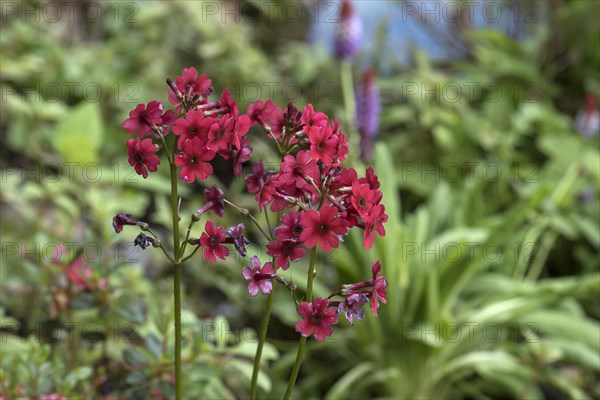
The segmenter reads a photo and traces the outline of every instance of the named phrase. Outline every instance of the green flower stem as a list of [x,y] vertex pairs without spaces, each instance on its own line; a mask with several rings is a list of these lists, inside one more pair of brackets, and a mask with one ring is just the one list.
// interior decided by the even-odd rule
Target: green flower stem
[[260,363],[262,355],[262,352],[267,332],[270,319],[272,304],[273,300],[273,296],[274,286],[272,290],[267,297],[267,301],[263,315],[260,336],[258,345],[254,359],[253,373],[252,375],[250,395],[250,400],[255,400],[257,393],[257,384],[258,376],[260,369]]
[[[180,264],[182,264],[193,256],[201,247],[201,245],[197,245],[191,253],[187,256],[181,259]],[[183,254],[182,255],[183,257]]]
[[268,241],[270,241],[273,239],[271,235],[266,233],[262,227],[260,225],[254,216],[252,216],[252,215],[248,209],[241,208],[227,200],[228,199],[224,199],[224,202],[234,208],[244,216],[250,218],[259,230]]
[[[350,149],[358,149],[360,145],[360,141],[358,135],[355,131],[355,120],[354,115],[356,111],[355,94],[352,71],[352,63],[347,60],[341,61],[340,70],[344,105],[346,116],[346,128],[347,130],[349,143],[348,144]],[[355,153],[351,152],[348,155],[348,157]]]
[[171,184],[171,200],[172,214],[173,236],[174,260],[174,306],[175,328],[175,399],[182,400],[182,388],[183,384],[181,370],[181,275],[179,217],[178,203],[177,168],[174,162],[170,162]]
[[[302,336],[300,340],[295,362],[286,391],[284,396],[284,400],[289,400],[292,394],[299,371],[303,360],[307,338],[306,336]],[[308,272],[307,281],[306,297],[305,302],[311,302],[312,300],[313,280],[316,273],[315,267],[316,253],[316,247],[314,247],[311,252],[310,261]]]
[[[199,222],[199,220],[197,221],[194,220],[194,217],[192,217],[188,226],[188,228],[182,246],[180,250],[180,259],[182,258],[185,252],[191,232],[191,230],[193,226],[196,222]],[[186,259],[190,257],[185,257],[187,258],[180,260],[182,264]]]

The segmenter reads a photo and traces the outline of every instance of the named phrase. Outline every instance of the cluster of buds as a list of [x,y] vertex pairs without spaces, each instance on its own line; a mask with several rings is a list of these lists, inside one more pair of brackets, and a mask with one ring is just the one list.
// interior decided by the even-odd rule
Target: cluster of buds
[[[362,230],[365,250],[371,247],[376,235],[385,236],[384,224],[388,218],[381,200],[383,196],[377,176],[372,168],[367,168],[364,177],[359,177],[356,170],[342,165],[349,150],[347,136],[341,131],[338,121],[314,109],[310,103],[302,110],[291,104],[282,110],[270,100],[255,102],[241,115],[228,90],[224,90],[218,101],[209,101],[208,96],[212,93],[211,82],[203,73],[200,77],[194,68],[186,68],[175,81],[169,80],[169,101],[176,107],[175,112],[164,112],[162,104],[155,101],[136,107],[123,124],[128,133],[137,133],[139,137],[128,142],[130,164],[145,178],[158,167],[157,148],[162,147],[169,157],[167,143],[169,133],[173,132],[173,156],[169,161],[179,167],[181,179],[187,183],[205,179],[214,172],[211,163],[216,155],[233,161],[233,175],[241,175],[243,162],[249,161],[252,150],[247,134],[252,126],[260,126],[282,156],[278,171],[266,171],[262,160],[255,162],[250,173],[244,177],[248,192],[255,194],[258,209],[268,208],[279,216],[275,227],[265,232],[247,210],[239,208],[225,198],[222,190],[215,186],[203,190],[205,205],[192,215],[185,243],[203,250],[205,260],[212,262],[230,256],[229,244],[243,257],[247,257],[246,246],[250,242],[244,235],[244,224],[225,228],[208,219],[199,238],[188,237],[193,225],[209,210],[222,217],[227,203],[255,222],[267,240],[266,247],[271,261],[264,264],[255,256],[242,271],[251,296],[271,293],[273,281],[284,284],[293,292],[296,285],[288,282],[276,271],[286,270],[303,258],[308,250],[328,252],[338,247],[352,227]],[[295,327],[304,336],[312,334],[320,341],[332,333],[330,326],[338,321],[338,314],[345,314],[350,322],[355,318],[362,319],[361,306],[369,302],[376,316],[380,299],[384,304],[387,282],[380,274],[381,267],[378,261],[373,266],[373,280],[344,286],[333,295],[345,297],[340,301],[320,298],[309,302],[295,302],[301,319]],[[150,246],[161,247],[160,241],[147,225],[121,213],[112,220],[115,231],[119,233],[124,225],[136,225],[154,237],[141,233],[134,243],[142,248]],[[143,138],[153,133],[153,138]]]

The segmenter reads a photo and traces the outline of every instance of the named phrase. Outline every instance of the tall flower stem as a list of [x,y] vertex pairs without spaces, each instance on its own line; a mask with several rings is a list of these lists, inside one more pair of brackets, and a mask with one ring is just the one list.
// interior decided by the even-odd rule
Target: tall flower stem
[[259,341],[254,359],[253,373],[252,375],[250,395],[250,400],[255,400],[257,393],[257,384],[258,376],[260,369],[260,363],[262,355],[262,352],[267,332],[270,319],[272,305],[273,299],[273,295],[274,287],[270,294],[269,292],[267,297],[267,301],[263,315],[260,336]]
[[177,177],[177,168],[174,162],[170,161],[171,185],[171,196],[172,218],[173,232],[174,264],[174,309],[175,331],[175,399],[182,400],[182,387],[181,360],[181,277],[180,246],[179,217]]
[[[355,128],[355,120],[354,115],[356,111],[355,94],[352,71],[352,63],[348,60],[342,60],[340,67],[340,71],[345,112],[346,125],[348,132],[349,147],[352,149],[358,149],[360,145],[360,140]],[[350,157],[353,152],[347,156]]]
[[[295,362],[286,391],[284,396],[284,400],[289,400],[293,391],[298,374],[303,360],[307,338],[306,336],[302,336],[299,342],[299,345]],[[305,302],[311,302],[312,300],[313,280],[316,273],[315,269],[316,251],[316,247],[314,247],[311,252],[309,268],[308,269],[306,297]]]

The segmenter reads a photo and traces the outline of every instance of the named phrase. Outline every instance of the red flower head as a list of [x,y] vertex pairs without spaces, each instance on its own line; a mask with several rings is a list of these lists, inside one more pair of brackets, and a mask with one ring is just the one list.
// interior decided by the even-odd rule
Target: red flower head
[[302,115],[301,120],[304,125],[304,131],[308,134],[312,126],[316,126],[321,127],[326,127],[328,122],[328,117],[324,113],[320,112],[315,112],[312,104],[309,103],[304,109]]
[[380,301],[384,304],[388,304],[384,297],[387,295],[386,288],[388,284],[387,280],[380,274],[381,270],[381,265],[379,261],[377,261],[372,265],[373,287],[370,296],[370,305],[373,312],[374,316],[378,317],[377,311]]
[[188,183],[194,182],[196,178],[203,180],[213,173],[213,166],[207,161],[211,161],[215,156],[215,153],[204,146],[200,138],[196,138],[186,141],[183,145],[183,153],[176,154],[175,161],[176,166],[183,166],[180,173],[183,180]]
[[181,103],[181,99],[184,95],[187,98],[191,98],[194,96],[203,96],[209,89],[212,83],[210,79],[208,79],[205,73],[198,77],[197,70],[193,67],[188,68],[184,68],[181,75],[176,77],[176,80],[174,85],[176,90],[170,89],[169,92],[169,102],[174,105],[179,106]]
[[250,155],[253,150],[249,145],[249,139],[246,137],[242,137],[240,142],[241,148],[238,150],[232,150],[233,160],[234,158],[233,170],[234,176],[238,176],[242,173],[243,167],[243,163],[250,160]]
[[216,118],[208,117],[204,117],[204,112],[201,110],[189,110],[187,113],[185,118],[180,118],[176,120],[172,129],[173,133],[178,136],[180,136],[178,140],[178,148],[182,149],[185,142],[194,138],[201,138],[201,145],[206,145],[207,140],[207,134],[213,123],[219,122]]
[[214,185],[209,188],[204,189],[204,199],[206,203],[202,208],[196,212],[201,215],[208,211],[212,210],[221,218],[224,214],[224,193],[220,188]]
[[227,149],[232,143],[236,120],[231,114],[226,114],[220,119],[215,119],[213,124],[212,124],[208,133],[208,139],[207,146],[210,150],[217,151],[223,149]]
[[304,228],[301,222],[301,213],[297,211],[293,210],[285,214],[281,218],[281,225],[275,228],[276,234],[279,241],[289,240],[300,241],[300,236]]
[[114,216],[113,218],[113,229],[114,227],[116,233],[120,233],[123,229],[123,226],[128,225],[135,226],[140,224],[140,222],[134,219],[133,219],[131,214],[119,213]]
[[152,172],[156,172],[160,161],[159,157],[156,155],[157,149],[150,138],[141,140],[139,139],[129,139],[127,143],[128,153],[128,161],[131,166],[133,166],[137,174],[142,175],[145,180],[148,176],[148,171]]
[[370,188],[369,184],[361,184],[357,181],[352,182],[352,191],[351,202],[354,208],[358,213],[361,217],[365,218],[369,213],[371,209],[374,205],[375,193]]
[[268,184],[271,180],[272,175],[264,170],[264,165],[262,160],[253,165],[251,174],[249,174],[245,177],[248,193],[256,193],[255,199],[259,204],[259,208],[261,209],[270,202],[275,190],[273,186]]
[[251,124],[251,120],[247,115],[237,116],[237,109],[234,114],[235,120],[236,121],[235,126],[233,139],[235,144],[236,148],[241,149],[242,147],[241,141],[249,131]]
[[331,205],[323,205],[318,211],[312,210],[305,211],[300,220],[304,226],[304,230],[300,236],[306,247],[313,248],[318,244],[321,249],[328,252],[333,248],[339,247],[339,235],[345,235],[349,229],[347,221],[341,218],[336,218],[337,212],[337,208]]
[[369,214],[365,217],[366,224],[363,237],[363,243],[366,250],[370,249],[375,238],[373,233],[376,232],[381,236],[385,236],[385,229],[383,225],[388,219],[388,216],[384,213],[385,209],[384,205],[380,204],[371,208]]
[[332,134],[332,129],[328,127],[324,127],[312,126],[308,132],[308,137],[310,141],[310,151],[311,157],[315,160],[323,160],[323,163],[330,164],[337,158],[338,146],[338,136]]
[[281,241],[277,240],[273,240],[266,245],[268,249],[267,254],[275,258],[275,267],[287,270],[290,265],[290,261],[295,261],[301,259],[305,254],[305,250],[301,247],[299,242],[288,240]]
[[219,103],[221,108],[223,108],[223,114],[233,114],[235,110],[236,112],[237,110],[237,106],[236,101],[231,98],[231,94],[229,90],[227,89],[226,89],[222,92],[221,97]]
[[222,243],[226,243],[226,236],[223,227],[217,226],[210,220],[205,223],[205,231],[200,238],[200,243],[204,251],[204,257],[211,262],[216,262],[216,256],[224,260],[229,254],[229,249]]
[[334,308],[327,308],[329,304],[328,299],[322,298],[315,298],[312,303],[302,302],[299,304],[298,313],[303,319],[295,324],[295,329],[303,336],[308,337],[314,332],[315,338],[319,341],[323,341],[327,336],[331,336],[333,333],[331,326],[337,323],[339,319]]
[[252,269],[245,266],[242,273],[243,277],[249,282],[248,287],[248,291],[251,296],[257,296],[259,288],[263,294],[269,294],[272,290],[272,284],[271,279],[275,273],[270,262],[266,263],[261,269],[261,264],[257,257],[253,256],[251,259]]
[[260,100],[256,101],[256,102],[249,105],[246,114],[250,119],[251,123],[255,123],[263,125],[271,121],[271,120],[276,113],[277,107],[272,100],[268,100],[264,103]]
[[307,189],[313,192],[313,186],[305,179],[305,175],[311,178],[316,182],[319,182],[319,169],[316,161],[312,159],[309,152],[305,151],[301,151],[297,153],[295,158],[291,155],[284,156],[284,159],[280,166],[279,182],[283,183],[287,190],[300,189]]
[[[138,137],[143,137],[149,135],[152,131],[151,126],[158,126],[163,124],[163,104],[157,101],[151,101],[147,106],[140,104],[136,106],[136,108],[129,113],[129,118],[124,121],[121,126],[125,129],[128,134],[132,134],[138,131]],[[165,113],[165,118],[169,123],[172,116],[172,113]]]

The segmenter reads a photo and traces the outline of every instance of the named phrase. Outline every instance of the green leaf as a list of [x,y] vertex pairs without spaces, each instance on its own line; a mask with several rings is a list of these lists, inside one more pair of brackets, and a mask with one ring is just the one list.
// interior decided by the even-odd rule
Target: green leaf
[[98,152],[103,136],[103,129],[101,113],[99,108],[99,104],[94,102],[80,104],[68,115],[58,125],[54,139],[54,145],[56,150],[65,162],[70,162],[79,163],[81,167],[88,163],[95,163],[98,159]]
[[[253,363],[248,361],[240,360],[230,360],[230,365],[236,369],[250,382],[251,380],[253,369]],[[258,376],[257,385],[266,392],[270,392],[272,387],[271,381],[268,375],[260,371]]]
[[137,366],[147,364],[149,360],[148,359],[144,354],[135,349],[125,349],[123,353],[123,356],[126,364],[134,366]]
[[147,335],[146,340],[146,345],[151,354],[157,359],[159,359],[162,353],[162,341],[153,333],[151,333]]
[[353,390],[353,386],[357,380],[361,380],[365,378],[366,375],[375,369],[373,365],[369,362],[365,362],[355,366],[340,378],[337,381],[331,388],[325,397],[326,400],[343,399],[349,398]]

